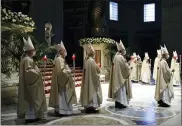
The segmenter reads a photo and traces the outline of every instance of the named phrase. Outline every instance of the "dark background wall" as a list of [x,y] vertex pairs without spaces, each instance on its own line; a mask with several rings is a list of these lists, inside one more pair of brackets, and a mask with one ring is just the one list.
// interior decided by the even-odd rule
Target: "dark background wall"
[[[181,47],[180,45],[182,40],[182,23],[182,13],[181,0],[170,0],[174,2],[166,2],[167,0],[110,0],[114,2],[118,2],[119,6],[118,15],[118,21],[113,21],[109,20],[109,0],[105,0],[106,2],[106,8],[104,11],[105,15],[105,19],[108,32],[106,36],[116,40],[117,42],[121,39],[126,47],[130,47],[132,52],[138,53],[143,57],[145,52],[148,52],[153,64],[154,59],[157,53],[156,50],[160,48],[160,44],[164,44],[164,42],[171,53],[174,48],[180,54],[182,54]],[[56,35],[53,40],[55,43],[59,43],[62,39],[67,49],[68,53],[67,59],[69,64],[72,64],[72,60],[71,57],[74,52],[77,55],[76,66],[82,66],[83,60],[83,50],[79,44],[79,39],[86,37],[92,37],[91,30],[90,22],[89,21],[90,17],[89,10],[91,0],[52,0],[30,0],[23,10],[22,5],[14,3],[25,3],[29,0],[21,1],[23,0],[2,0],[3,4],[10,6],[13,10],[18,11],[22,11],[33,17],[36,23],[37,30],[33,31],[35,36],[39,41],[44,41],[44,25],[47,20],[53,25],[53,33]],[[155,22],[151,23],[143,23],[143,8],[145,3],[155,3],[156,11],[155,16]]]
[[[144,56],[144,52],[148,52],[151,59],[155,59],[157,52],[155,51],[159,48],[161,35],[160,30],[161,32],[161,2],[158,0],[134,0],[122,1],[120,0],[119,3],[119,11],[118,9],[119,14],[118,21],[114,21],[108,20],[109,29],[109,33],[110,37],[117,40],[122,39],[125,45],[125,46],[130,47],[131,51],[139,53],[142,57]],[[143,13],[144,4],[148,4],[146,3],[155,3],[156,11],[156,13],[155,22],[151,22],[147,23],[143,22]],[[110,14],[106,13],[107,17],[107,19],[109,19],[109,15]],[[109,12],[109,1],[108,4],[108,11],[106,12]],[[116,2],[116,0],[111,1]]]
[[161,9],[162,7],[162,13],[161,20],[162,18],[161,24],[162,22],[161,31],[161,42],[166,44],[167,47],[172,57],[172,51],[175,50],[176,50],[179,55],[182,55],[182,0],[162,0]]
[[48,0],[2,0],[2,5],[16,12],[20,12],[20,11],[32,17],[35,22],[36,28],[33,33],[37,40],[40,41],[44,42],[45,24],[46,22],[50,22],[53,26],[53,33],[56,34],[56,35],[53,41],[55,42],[53,43],[59,43],[63,38],[63,23],[64,19],[63,12],[63,0],[56,0],[52,1]]

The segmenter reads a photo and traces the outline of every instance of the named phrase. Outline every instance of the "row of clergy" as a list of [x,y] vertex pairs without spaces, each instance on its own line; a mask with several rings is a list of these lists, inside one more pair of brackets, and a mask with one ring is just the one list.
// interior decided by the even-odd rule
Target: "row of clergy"
[[[151,59],[150,59],[148,54],[146,51],[145,56],[143,62],[141,61],[141,57],[135,53],[133,53],[132,57],[131,55],[130,66],[132,68],[130,77],[132,81],[136,82],[141,81],[144,83],[150,83],[151,79]],[[178,58],[177,52],[175,51],[173,51],[173,56],[171,60],[171,64],[170,68],[171,70],[174,69],[175,71],[173,77],[173,82],[172,80],[173,85],[179,85],[181,84],[181,80],[180,73],[181,75],[180,68],[181,66],[179,62],[177,62]],[[162,53],[160,49],[158,50],[157,51],[157,57],[155,58],[153,70],[153,76],[152,76],[155,81],[155,85],[156,84],[157,74],[157,69],[161,59],[162,59]]]
[[[21,59],[20,68],[19,82],[18,89],[18,95],[17,116],[21,121],[30,122],[35,122],[46,118],[47,112],[47,107],[44,86],[41,73],[34,61],[32,57],[36,55],[36,51],[29,36],[27,40],[23,39],[25,52]],[[61,117],[67,115],[73,115],[73,105],[78,104],[76,95],[75,90],[75,86],[71,72],[69,67],[64,58],[68,55],[64,45],[62,41],[60,44],[56,45],[57,53],[54,60],[54,65],[52,77],[52,82],[50,95],[49,102],[48,106],[54,108],[55,116]],[[100,74],[100,68],[97,64],[94,59],[95,52],[91,43],[86,44],[82,47],[86,50],[87,55],[84,60],[84,67],[79,104],[85,108],[85,112],[91,113],[95,113],[99,112],[98,109],[102,103],[102,91],[100,82],[99,78]],[[131,69],[128,63],[125,58],[126,50],[121,40],[120,43],[116,43],[118,51],[114,56],[109,87],[109,98],[115,99],[115,108],[121,109],[127,107],[132,96],[132,87],[130,79]],[[165,107],[169,107],[171,100],[173,97],[173,89],[171,85],[172,72],[175,70],[170,70],[166,61],[169,55],[166,47],[161,47],[162,57],[158,66],[157,77],[156,89],[155,98],[159,105]]]

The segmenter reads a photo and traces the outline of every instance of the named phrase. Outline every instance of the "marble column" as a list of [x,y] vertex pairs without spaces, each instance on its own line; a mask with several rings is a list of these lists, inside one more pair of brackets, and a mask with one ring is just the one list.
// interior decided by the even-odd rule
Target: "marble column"
[[162,39],[161,44],[166,44],[166,45],[171,56],[172,56],[172,51],[175,50],[179,53],[177,54],[182,54],[182,48],[181,50],[182,44],[182,0],[161,0],[162,4],[161,3],[162,9],[162,15],[161,24],[162,22],[161,29],[161,37]]

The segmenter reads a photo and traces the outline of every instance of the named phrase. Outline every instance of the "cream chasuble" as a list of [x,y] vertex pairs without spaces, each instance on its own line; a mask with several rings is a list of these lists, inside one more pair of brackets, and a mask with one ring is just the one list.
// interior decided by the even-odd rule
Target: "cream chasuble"
[[140,81],[141,79],[141,74],[142,62],[140,59],[138,62],[137,60],[137,80]]
[[85,62],[84,66],[85,66],[84,70],[84,74],[82,83],[81,87],[80,102],[83,107],[87,108],[92,107],[96,108],[100,107],[100,104],[102,104],[102,93],[100,81],[100,75],[99,77],[100,71],[100,69],[93,58],[92,57],[88,57],[86,61]]
[[132,81],[138,81],[138,74],[137,67],[137,63],[136,59],[132,59],[134,60],[131,60],[130,64],[130,68],[131,66],[132,68],[131,72],[130,77]]
[[181,81],[180,72],[180,64],[176,62],[176,59],[172,58],[171,65],[171,70],[175,69],[173,70],[175,70],[174,73],[172,80],[172,84],[175,85],[181,85]]
[[165,59],[162,58],[162,59],[159,64],[159,69],[157,75],[157,80],[155,93],[155,97],[156,101],[160,101],[161,100],[168,105],[170,105],[172,97],[173,98],[174,98],[174,94],[173,89],[172,81],[171,81],[173,76],[173,72],[170,71],[172,70],[170,70],[168,65]]
[[73,109],[72,105],[75,104],[77,104],[76,92],[75,91],[75,86],[72,75],[71,71],[64,58],[63,59],[61,55],[58,55],[56,59],[55,57],[54,65],[55,65],[53,69],[52,80],[51,91],[50,93],[49,106],[55,108],[55,112],[56,111],[60,113],[58,114],[67,115],[73,114]]
[[156,84],[157,74],[157,69],[160,62],[161,57],[160,59],[160,57],[156,57],[154,62],[153,75],[153,79],[155,80],[155,84]]
[[47,107],[45,94],[43,82],[41,73],[39,69],[35,63],[34,63],[33,59],[28,56],[24,56],[26,57],[23,57],[20,63],[20,73],[19,78],[18,93],[18,97],[17,114],[18,118],[33,119],[34,119],[41,118],[39,119],[45,118],[47,110]]
[[118,53],[119,54],[115,55],[113,63],[114,63],[113,68],[113,74],[112,72],[113,77],[112,77],[113,79],[110,91],[112,94],[112,96],[110,96],[118,102],[126,106],[128,105],[129,101],[132,97],[132,91],[130,77],[129,78],[130,74],[130,68],[126,60],[122,55]]
[[150,80],[151,72],[150,65],[147,60],[148,59],[144,59],[142,64],[141,73],[141,80],[142,82],[150,84]]
[[118,51],[115,55],[114,57],[113,55],[113,60],[111,61],[113,61],[111,66],[110,73],[110,78],[109,85],[108,94],[108,98],[113,98],[112,94],[113,96],[112,86],[113,88],[113,74],[114,60],[115,57],[118,53]]

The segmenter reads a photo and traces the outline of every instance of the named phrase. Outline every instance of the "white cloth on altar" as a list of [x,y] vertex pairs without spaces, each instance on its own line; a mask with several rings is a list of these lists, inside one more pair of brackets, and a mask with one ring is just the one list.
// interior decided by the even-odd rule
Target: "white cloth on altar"
[[119,89],[118,90],[116,94],[116,101],[124,105],[124,106],[128,106],[129,104],[129,100],[127,96],[127,93],[125,85],[123,86]]
[[98,104],[98,97],[96,92],[93,96],[93,101],[88,105],[83,107],[87,108],[92,107],[97,108],[101,106]]
[[66,92],[65,91],[61,91],[61,93],[59,95],[59,108],[55,108],[56,111],[60,113],[58,114],[69,115],[73,114],[73,108],[72,104],[67,103],[66,96]]

